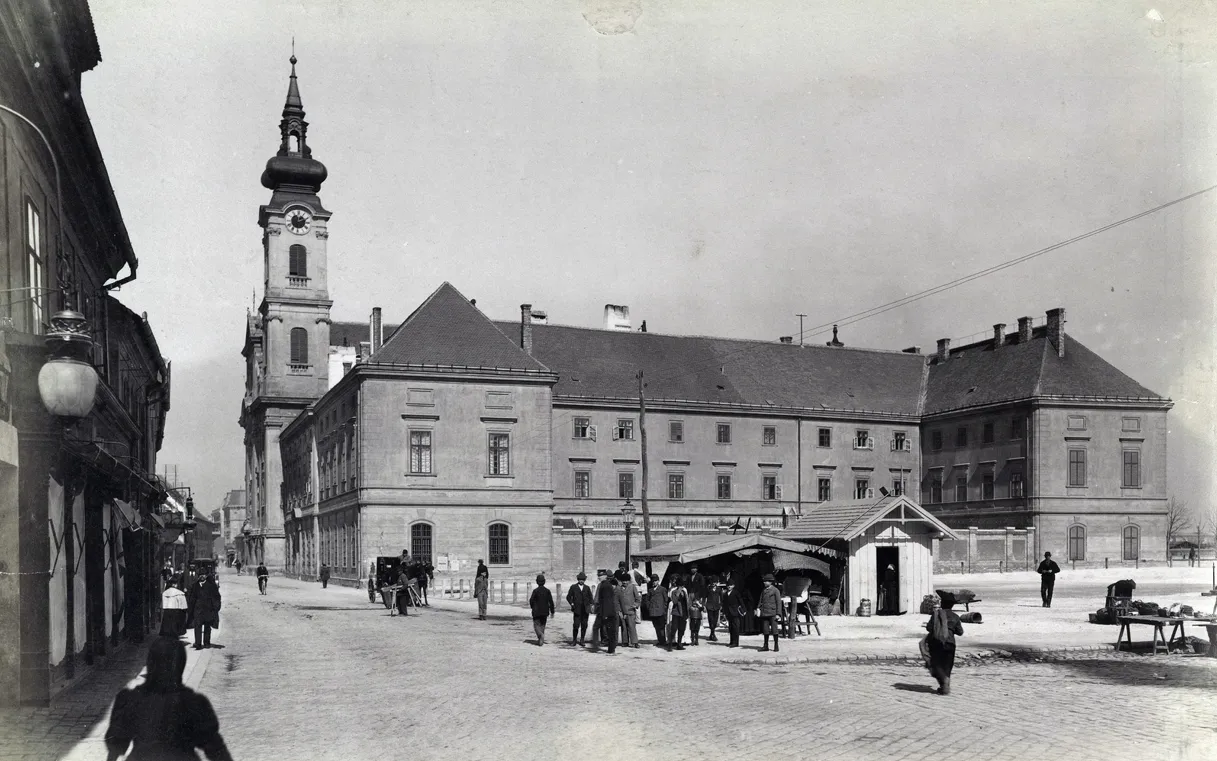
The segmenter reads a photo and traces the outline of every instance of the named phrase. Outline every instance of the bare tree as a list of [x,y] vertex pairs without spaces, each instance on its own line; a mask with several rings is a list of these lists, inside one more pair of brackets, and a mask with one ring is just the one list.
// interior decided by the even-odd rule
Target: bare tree
[[1188,521],[1187,502],[1172,495],[1168,500],[1168,510],[1166,516],[1166,536],[1168,549],[1183,533]]

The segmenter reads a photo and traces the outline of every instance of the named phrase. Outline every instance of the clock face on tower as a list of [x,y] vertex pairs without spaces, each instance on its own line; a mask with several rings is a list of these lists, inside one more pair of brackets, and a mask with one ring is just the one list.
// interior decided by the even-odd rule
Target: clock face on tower
[[299,209],[294,209],[287,214],[287,226],[290,231],[301,236],[309,231],[311,223],[310,215],[306,211]]

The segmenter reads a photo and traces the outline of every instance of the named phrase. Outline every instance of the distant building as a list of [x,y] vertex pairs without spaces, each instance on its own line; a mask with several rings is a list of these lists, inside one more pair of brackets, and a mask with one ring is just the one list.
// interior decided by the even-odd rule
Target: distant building
[[242,555],[244,548],[244,539],[243,530],[246,526],[246,494],[244,490],[231,490],[226,494],[219,510],[220,516],[220,536],[223,541],[223,552],[215,556],[231,563],[240,557],[246,562]]

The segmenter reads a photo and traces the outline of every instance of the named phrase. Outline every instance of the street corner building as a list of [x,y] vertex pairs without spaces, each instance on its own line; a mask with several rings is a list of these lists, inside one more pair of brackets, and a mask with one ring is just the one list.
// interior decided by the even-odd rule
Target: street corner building
[[336,583],[360,583],[380,559],[406,552],[432,561],[438,573],[467,577],[481,558],[496,579],[527,580],[541,570],[563,577],[585,568],[610,568],[646,540],[625,522],[635,503],[646,500],[652,543],[691,541],[702,535],[759,532],[840,544],[837,555],[848,560],[850,597],[871,597],[888,564],[899,574],[900,609],[913,609],[936,571],[1030,568],[1044,549],[1080,564],[1165,559],[1166,413],[1173,406],[1064,333],[1065,309],[1019,319],[1016,332],[994,325],[992,337],[952,348],[946,338],[929,357],[918,349],[878,350],[846,346],[837,333],[824,345],[661,334],[632,324],[627,306],[606,304],[602,326],[557,325],[544,310],[522,303],[518,319],[491,320],[451,284],[443,283],[398,324],[386,324],[378,307],[364,323],[331,322],[327,284],[330,213],[317,195],[328,171],[310,155],[294,57],[276,152],[261,177],[272,198],[258,213],[265,256],[264,299],[246,325],[247,386],[241,416],[246,438],[249,561],[308,578],[328,564]]
[[170,372],[147,319],[123,306],[110,292],[135,278],[138,266],[81,94],[81,76],[99,64],[100,54],[87,2],[15,0],[0,6],[0,251],[5,263],[0,269],[0,643],[0,702],[44,705],[115,649],[143,638],[157,623],[160,601],[159,570],[166,521],[161,515],[165,493],[153,475],[169,406]]

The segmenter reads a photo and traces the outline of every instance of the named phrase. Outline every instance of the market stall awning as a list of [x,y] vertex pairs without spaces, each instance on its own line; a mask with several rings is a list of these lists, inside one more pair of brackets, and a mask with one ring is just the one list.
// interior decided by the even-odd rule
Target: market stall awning
[[780,538],[770,534],[747,533],[734,535],[715,535],[692,537],[631,553],[632,557],[641,561],[660,561],[690,563],[716,556],[730,554],[745,555],[760,551],[781,551],[798,555],[812,561],[817,561],[823,574],[827,572],[827,564],[811,557],[811,553],[830,558],[837,558],[841,555],[834,550]]

